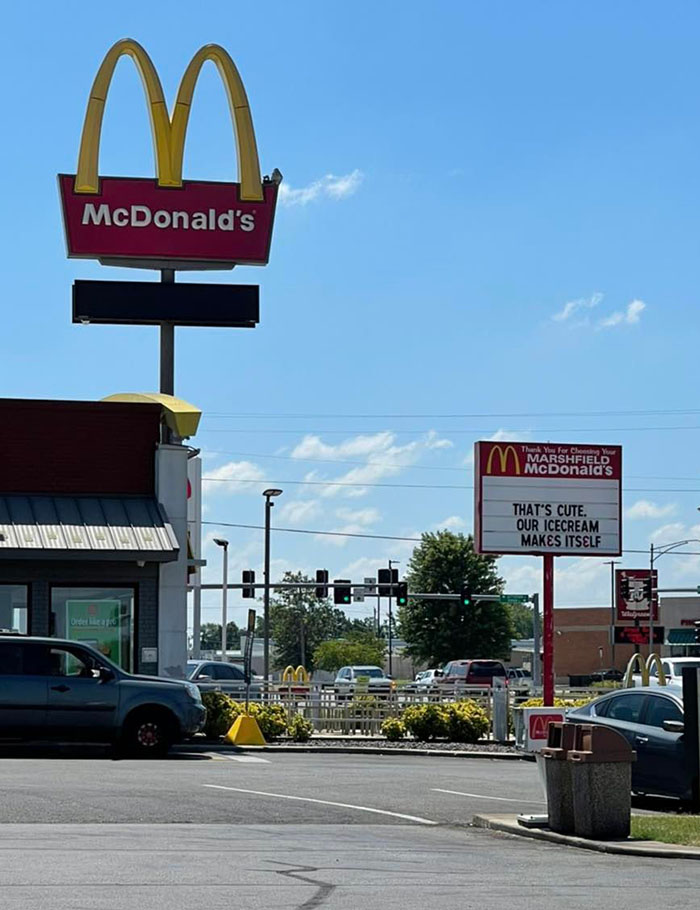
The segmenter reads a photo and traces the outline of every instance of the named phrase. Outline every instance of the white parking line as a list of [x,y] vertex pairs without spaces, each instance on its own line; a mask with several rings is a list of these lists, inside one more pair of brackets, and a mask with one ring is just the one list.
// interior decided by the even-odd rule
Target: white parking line
[[448,794],[480,799],[511,802],[530,804],[534,803],[540,805],[545,805],[544,801],[526,799],[528,800],[489,796],[480,794],[464,792],[438,788],[430,788],[435,792],[439,792]]
[[249,755],[236,755],[223,753],[223,757],[225,759],[242,763],[270,763],[270,760]]
[[343,808],[350,809],[394,817],[426,825],[437,825],[438,822],[420,817],[369,807],[324,800],[313,798],[288,795],[212,784],[204,784],[206,788],[216,789],[282,799],[306,802]]

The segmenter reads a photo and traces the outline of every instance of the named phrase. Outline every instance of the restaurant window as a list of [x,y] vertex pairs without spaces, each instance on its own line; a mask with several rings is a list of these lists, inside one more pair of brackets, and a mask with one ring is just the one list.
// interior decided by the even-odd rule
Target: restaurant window
[[126,671],[133,671],[134,588],[88,587],[51,587],[52,636],[90,645]]
[[14,585],[0,584],[0,631],[8,631],[28,635],[28,585]]

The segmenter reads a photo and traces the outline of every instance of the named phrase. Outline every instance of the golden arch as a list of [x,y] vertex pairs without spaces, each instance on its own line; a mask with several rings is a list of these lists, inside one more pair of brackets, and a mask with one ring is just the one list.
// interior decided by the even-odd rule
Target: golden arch
[[282,683],[299,683],[308,684],[309,680],[309,674],[303,665],[300,665],[295,669],[291,664],[284,669],[281,679]]
[[642,679],[642,685],[646,687],[649,683],[649,670],[640,652],[635,652],[631,657],[627,666],[624,678],[624,687],[628,688],[634,685],[632,678],[636,668],[639,672]]
[[661,656],[655,652],[649,655],[646,662],[647,677],[647,681],[649,681],[650,673],[652,665],[656,665],[658,681],[659,686],[663,686],[667,685],[667,682],[665,674],[663,670]]
[[486,473],[491,474],[493,470],[493,463],[494,455],[497,453],[499,457],[501,475],[505,472],[509,454],[512,454],[516,475],[520,475],[521,471],[519,458],[515,448],[511,445],[506,446],[504,450],[500,445],[494,445],[489,453],[486,468]]
[[132,39],[122,39],[114,44],[107,53],[96,75],[90,94],[81,139],[75,188],[76,193],[97,193],[99,189],[98,164],[103,117],[108,92],[117,62],[124,55],[132,58],[143,83],[152,130],[157,180],[161,187],[182,187],[184,145],[194,90],[203,64],[209,59],[215,63],[227,93],[236,143],[241,200],[260,201],[264,199],[255,134],[245,88],[233,60],[225,49],[215,44],[205,45],[196,52],[184,73],[177,94],[172,118],[168,113],[161,82],[151,59],[143,47]]

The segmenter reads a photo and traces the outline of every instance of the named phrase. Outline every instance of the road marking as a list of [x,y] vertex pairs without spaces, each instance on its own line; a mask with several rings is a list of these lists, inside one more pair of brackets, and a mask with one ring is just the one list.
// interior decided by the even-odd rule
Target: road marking
[[282,794],[211,784],[204,784],[206,788],[225,790],[235,792],[306,802],[343,808],[351,809],[398,818],[426,825],[437,825],[438,822],[420,817],[369,807],[319,799]]
[[263,758],[247,755],[243,755],[223,754],[224,759],[225,759],[242,763],[270,763],[270,760]]
[[525,804],[535,803],[539,805],[545,805],[544,801],[538,800],[528,800],[498,797],[464,792],[438,788],[430,788],[435,792],[439,792],[453,795],[457,795],[474,798],[481,799],[501,801],[521,803],[527,803]]

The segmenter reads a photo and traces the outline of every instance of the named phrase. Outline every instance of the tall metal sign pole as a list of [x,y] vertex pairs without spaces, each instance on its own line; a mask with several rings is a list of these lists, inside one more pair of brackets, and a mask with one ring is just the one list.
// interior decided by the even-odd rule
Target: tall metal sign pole
[[475,444],[475,550],[484,555],[529,555],[543,557],[543,698],[545,706],[552,706],[554,697],[554,556],[616,556],[621,554],[621,486],[622,454],[619,446],[483,441]]

